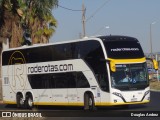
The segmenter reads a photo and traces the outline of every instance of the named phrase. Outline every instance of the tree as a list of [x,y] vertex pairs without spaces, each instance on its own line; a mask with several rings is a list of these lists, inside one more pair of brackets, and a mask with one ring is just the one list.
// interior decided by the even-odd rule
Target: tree
[[25,3],[20,1],[19,4],[20,6],[19,11],[21,11],[19,15],[22,16],[22,22],[28,29],[29,27],[28,32],[32,33],[31,35],[32,41],[33,43],[37,43],[41,42],[46,43],[50,37],[54,32],[54,28],[56,27],[56,23],[57,23],[54,17],[51,12],[52,9],[57,6],[58,2],[58,0],[40,0],[42,1],[36,0],[27,0],[29,1],[25,1]]
[[15,4],[13,5],[10,0],[0,0],[0,15],[1,13],[0,22],[0,36],[4,38],[9,38],[10,40],[10,46],[12,47],[16,46],[15,47],[20,45],[20,39],[22,35],[22,30],[19,20],[20,22],[20,19],[18,15],[16,14],[15,5]]
[[0,35],[1,37],[5,37],[10,39],[10,47],[15,47],[20,46],[23,41],[23,36],[24,32],[30,33],[33,44],[34,43],[47,43],[52,34],[55,32],[55,27],[57,26],[57,22],[51,12],[53,8],[57,7],[58,1],[59,0],[0,0],[0,15],[1,13],[0,22]]

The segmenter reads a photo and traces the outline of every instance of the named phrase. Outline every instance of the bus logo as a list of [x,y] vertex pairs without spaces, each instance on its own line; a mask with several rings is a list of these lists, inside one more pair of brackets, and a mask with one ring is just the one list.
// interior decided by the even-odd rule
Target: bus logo
[[2,117],[11,117],[11,112],[2,112]]
[[25,66],[26,61],[24,55],[23,56],[22,52],[18,51],[14,51],[12,55],[10,57],[8,64],[8,72],[9,84],[12,90],[15,91],[17,89],[24,90],[24,89],[26,85],[26,72],[27,74],[26,68],[26,64]]

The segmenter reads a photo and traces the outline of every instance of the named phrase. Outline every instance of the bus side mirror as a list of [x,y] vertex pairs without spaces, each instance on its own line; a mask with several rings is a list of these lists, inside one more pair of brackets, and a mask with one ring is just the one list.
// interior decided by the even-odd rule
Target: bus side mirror
[[158,63],[154,58],[153,60],[153,65],[155,70],[158,70]]
[[110,61],[110,68],[112,72],[116,72],[116,66],[114,61]]

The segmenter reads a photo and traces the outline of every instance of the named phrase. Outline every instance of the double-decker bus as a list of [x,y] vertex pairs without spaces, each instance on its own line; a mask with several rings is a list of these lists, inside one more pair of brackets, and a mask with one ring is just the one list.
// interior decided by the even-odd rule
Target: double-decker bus
[[31,108],[35,105],[71,106],[84,106],[84,109],[94,109],[99,106],[114,106],[119,105],[142,104],[148,103],[150,100],[150,92],[146,60],[143,51],[139,42],[136,38],[125,36],[101,36],[93,38],[94,37],[64,42],[60,42],[49,44],[42,44],[9,49],[2,52],[2,82],[3,100],[5,104],[17,104],[17,107],[22,107]]

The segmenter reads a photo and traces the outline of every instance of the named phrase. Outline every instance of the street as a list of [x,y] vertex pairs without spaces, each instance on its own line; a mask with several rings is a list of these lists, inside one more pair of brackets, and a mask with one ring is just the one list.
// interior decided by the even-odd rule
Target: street
[[136,115],[151,114],[156,116],[154,117],[158,117],[156,115],[157,113],[159,118],[160,114],[160,106],[159,102],[160,98],[160,92],[152,91],[151,94],[151,99],[150,103],[142,105],[130,105],[129,108],[117,107],[111,107],[99,108],[95,111],[84,111],[83,108],[71,107],[63,107],[45,106],[39,106],[32,110],[21,109],[17,109],[15,105],[0,105],[0,109],[3,113],[3,111],[8,111],[20,113],[30,112],[37,113],[42,113],[42,116],[49,117],[86,117],[123,117],[130,117],[132,113],[135,118]]

